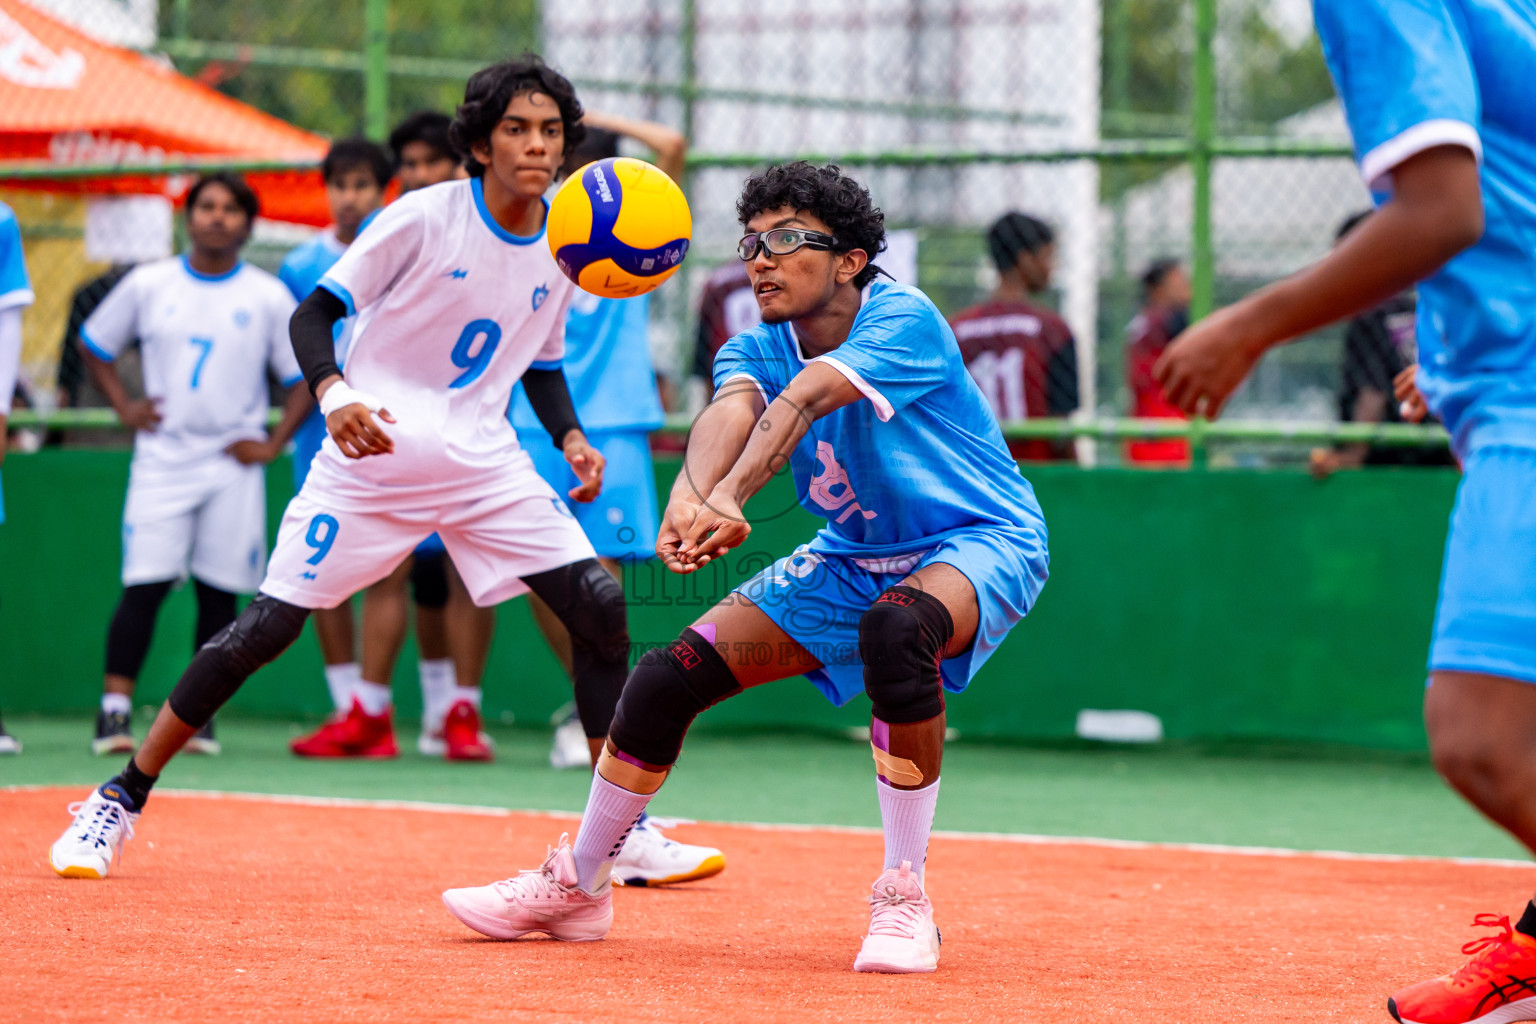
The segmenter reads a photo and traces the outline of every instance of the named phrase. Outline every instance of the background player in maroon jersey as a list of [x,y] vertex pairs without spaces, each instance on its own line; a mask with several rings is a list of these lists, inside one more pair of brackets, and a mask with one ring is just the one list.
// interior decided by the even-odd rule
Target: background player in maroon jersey
[[[1153,262],[1142,276],[1143,307],[1126,327],[1127,377],[1133,400],[1132,415],[1143,418],[1184,418],[1181,412],[1165,397],[1162,386],[1153,378],[1152,368],[1164,350],[1188,325],[1192,291],[1189,278],[1178,260],[1166,257]],[[1126,447],[1127,458],[1134,463],[1187,465],[1190,458],[1189,443],[1182,439],[1129,442]]]
[[[950,321],[966,365],[999,420],[1068,416],[1079,407],[1077,358],[1073,333],[1059,314],[1033,299],[1049,288],[1055,264],[1054,231],[1039,219],[1017,212],[1006,213],[987,232],[988,249],[1000,275],[997,286],[986,300],[962,311]],[[1016,458],[1032,460],[1072,459],[1071,442],[1009,441],[1009,449]]]

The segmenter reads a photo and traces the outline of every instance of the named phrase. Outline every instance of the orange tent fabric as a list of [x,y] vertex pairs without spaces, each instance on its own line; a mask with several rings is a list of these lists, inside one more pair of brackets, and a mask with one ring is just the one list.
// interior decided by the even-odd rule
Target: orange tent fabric
[[[257,160],[318,160],[326,153],[326,140],[224,95],[135,52],[100,43],[20,0],[0,0],[0,161],[42,161],[60,165],[111,164],[152,166],[166,161],[205,157],[229,157]],[[261,197],[263,217],[321,226],[330,222],[323,187],[316,172],[253,172],[248,179]],[[144,176],[128,178],[35,181],[11,180],[7,186],[90,193],[155,192],[180,200],[191,180],[184,176]],[[0,162],[0,182],[6,177]]]

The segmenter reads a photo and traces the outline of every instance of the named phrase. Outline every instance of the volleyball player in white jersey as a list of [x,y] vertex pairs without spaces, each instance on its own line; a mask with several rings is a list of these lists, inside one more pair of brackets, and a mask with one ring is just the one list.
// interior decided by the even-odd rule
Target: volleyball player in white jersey
[[[267,544],[264,466],[276,457],[312,406],[286,333],[295,302],[277,278],[239,259],[259,208],[256,194],[235,174],[213,174],[196,181],[186,200],[189,253],[139,266],[121,280],[80,328],[87,368],[124,423],[137,431],[122,528],[122,594],[108,629],[103,697],[92,747],[94,753],[132,752],[131,702],[161,604],[174,584],[191,575],[198,605],[193,651],[236,618],[236,594],[254,592],[262,578]],[[145,398],[130,399],[113,362],[136,339],[141,347]],[[290,390],[283,421],[268,436],[269,373]],[[191,749],[216,754],[217,744],[206,723]]]
[[[288,506],[261,592],[234,623],[203,647],[183,675],[139,751],[121,772],[79,805],[73,823],[51,850],[59,874],[103,878],[165,764],[251,674],[293,642],[310,610],[334,605],[389,573],[425,536],[438,531],[475,602],[483,607],[531,590],[550,606],[572,635],[576,698],[582,720],[597,738],[605,735],[626,674],[629,644],[621,586],[603,567],[559,495],[536,473],[505,415],[512,388],[520,378],[535,411],[581,481],[569,497],[590,502],[601,489],[603,460],[580,429],[560,365],[566,312],[574,287],[557,268],[542,237],[547,207],[542,198],[568,146],[580,141],[581,107],[569,82],[532,55],[488,67],[471,78],[453,127],[453,143],[465,157],[472,178],[412,192],[384,209],[296,311],[290,326],[295,352],[326,417],[329,434],[301,491]],[[332,324],[353,311],[358,314],[344,380],[333,363]]]

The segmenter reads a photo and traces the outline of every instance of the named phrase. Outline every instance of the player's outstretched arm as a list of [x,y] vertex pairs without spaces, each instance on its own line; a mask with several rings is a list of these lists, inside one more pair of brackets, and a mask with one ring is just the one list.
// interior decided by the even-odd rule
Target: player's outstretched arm
[[1322,259],[1305,269],[1215,313],[1184,332],[1166,351],[1153,370],[1171,402],[1187,414],[1215,416],[1266,350],[1322,326],[1373,307],[1434,273],[1440,266],[1482,237],[1483,212],[1476,156],[1461,146],[1439,146],[1417,154],[1392,169],[1393,198]]
[[632,138],[653,150],[655,165],[675,181],[681,183],[688,146],[686,138],[674,129],[655,122],[629,118],[589,109],[583,114],[583,124]]
[[528,369],[522,379],[525,393],[534,412],[581,482],[567,493],[569,498],[586,504],[595,500],[601,490],[605,461],[601,453],[590,445],[580,424],[563,370],[559,368],[546,369]]
[[839,370],[826,364],[813,362],[800,372],[753,426],[744,449],[730,470],[709,492],[678,548],[684,562],[719,553],[742,543],[752,531],[743,514],[744,503],[787,465],[791,454],[814,420],[865,397]]
[[696,420],[689,434],[683,467],[674,482],[662,517],[656,545],[656,553],[671,570],[681,573],[691,572],[711,559],[724,554],[725,548],[700,551],[686,561],[679,558],[679,548],[705,500],[716,485],[731,469],[742,454],[752,430],[766,408],[762,393],[754,382],[744,377],[725,382],[716,392],[713,399]]

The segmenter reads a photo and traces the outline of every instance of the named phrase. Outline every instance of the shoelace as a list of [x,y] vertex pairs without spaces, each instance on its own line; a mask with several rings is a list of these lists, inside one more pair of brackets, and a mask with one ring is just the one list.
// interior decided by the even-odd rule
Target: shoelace
[[905,938],[913,938],[922,913],[920,905],[909,900],[897,892],[893,886],[887,886],[883,894],[872,894],[870,898],[872,913],[869,935],[887,935]]
[[[78,827],[76,842],[88,842],[92,845],[111,849],[112,845],[107,835],[110,826],[118,826],[125,834],[126,840],[134,837],[133,823],[128,811],[115,801],[106,800],[94,805],[94,812],[84,824]],[[78,801],[69,805],[68,812],[78,818],[80,811],[87,806],[88,801]],[[122,845],[118,844],[113,853],[115,858],[120,858]]]
[[1472,926],[1501,929],[1499,933],[1471,941],[1462,946],[1462,953],[1474,957],[1454,974],[1455,980],[1463,983],[1473,980],[1478,980],[1500,969],[1514,957],[1513,929],[1508,915],[1477,914]]
[[505,899],[512,900],[520,896],[545,897],[558,895],[568,891],[568,887],[562,885],[553,878],[553,865],[559,850],[567,841],[567,834],[563,834],[557,847],[548,848],[547,856],[540,868],[520,871],[518,876],[494,883],[493,888]]

